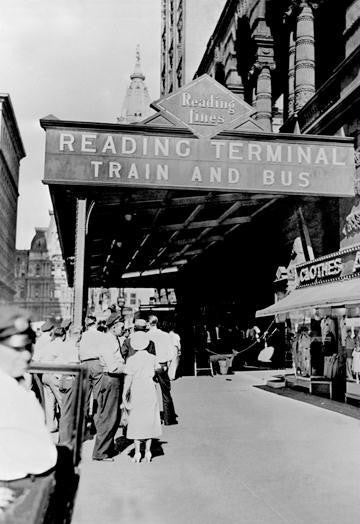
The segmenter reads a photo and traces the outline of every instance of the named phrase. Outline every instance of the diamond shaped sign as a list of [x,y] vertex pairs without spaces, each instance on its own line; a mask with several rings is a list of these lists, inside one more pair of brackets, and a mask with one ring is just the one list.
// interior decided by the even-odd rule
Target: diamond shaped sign
[[197,137],[210,138],[217,134],[222,130],[232,130],[242,121],[246,119],[255,112],[254,108],[235,95],[211,77],[205,74],[186,85],[175,92],[168,95],[153,103],[152,107],[166,115],[179,124],[188,127]]

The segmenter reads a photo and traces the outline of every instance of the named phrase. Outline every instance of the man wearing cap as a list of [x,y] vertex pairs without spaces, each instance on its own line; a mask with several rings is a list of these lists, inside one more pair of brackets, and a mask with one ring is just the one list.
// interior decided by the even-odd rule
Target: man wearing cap
[[121,355],[119,343],[117,337],[121,335],[123,330],[122,316],[117,313],[113,313],[108,318],[106,324],[108,329],[108,333],[97,332],[100,336],[98,337],[99,343],[98,347],[99,353],[99,357],[103,370],[99,388],[98,405],[98,415],[95,423],[97,432],[92,456],[93,460],[102,461],[113,461],[112,455],[114,454],[114,438],[119,426],[120,416],[120,401],[122,392],[123,384],[124,361]]
[[177,424],[176,415],[173,402],[171,395],[171,386],[168,371],[169,363],[177,357],[177,352],[169,334],[161,330],[157,327],[158,323],[158,319],[155,315],[151,315],[148,320],[149,324],[149,338],[154,342],[157,361],[161,367],[155,372],[162,392],[163,412],[163,419],[164,425],[170,425]]
[[[58,427],[56,412],[61,410],[61,395],[59,389],[59,385],[60,375],[52,373],[44,373],[42,377],[42,382],[44,387],[45,409],[45,416],[47,425],[50,431],[53,432],[57,431]],[[40,352],[35,353],[33,360],[45,364],[56,364],[62,362],[62,356],[65,334],[65,330],[60,327],[56,327],[53,332],[52,339],[42,347]]]
[[40,331],[41,335],[37,338],[34,349],[34,359],[38,360],[42,357],[38,356],[41,355],[43,351],[44,346],[46,346],[53,338],[53,334],[55,327],[54,321],[48,320],[41,325]]
[[80,361],[88,371],[88,396],[85,408],[86,417],[89,411],[91,394],[93,395],[93,414],[94,418],[96,415],[100,384],[102,376],[103,368],[102,364],[100,362],[99,347],[102,342],[102,335],[96,328],[96,317],[89,315],[85,321],[86,329],[82,334],[79,344],[79,357]]
[[33,392],[26,390],[19,382],[28,368],[32,354],[32,345],[35,339],[35,335],[31,328],[28,314],[14,307],[0,307],[0,454],[0,481],[11,481],[24,478],[30,475],[43,475],[55,466],[57,459],[57,452],[45,424],[43,411]]

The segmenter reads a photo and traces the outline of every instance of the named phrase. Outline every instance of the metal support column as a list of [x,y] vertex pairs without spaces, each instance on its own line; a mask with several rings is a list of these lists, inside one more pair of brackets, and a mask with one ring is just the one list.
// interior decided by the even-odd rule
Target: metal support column
[[85,254],[86,222],[87,215],[86,212],[86,204],[87,202],[85,198],[77,198],[76,207],[76,220],[75,243],[74,279],[74,297],[73,320],[73,326],[76,331],[81,330],[83,323],[84,289],[84,276]]

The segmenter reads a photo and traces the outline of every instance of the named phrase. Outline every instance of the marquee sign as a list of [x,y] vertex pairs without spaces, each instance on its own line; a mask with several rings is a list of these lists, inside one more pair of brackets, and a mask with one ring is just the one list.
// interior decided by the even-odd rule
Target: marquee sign
[[347,278],[351,278],[360,275],[360,244],[340,251],[297,266],[296,267],[298,287],[304,287],[308,285],[319,284],[325,282]]
[[[200,189],[216,191],[262,192],[335,196],[353,196],[354,152],[352,140],[339,137],[270,134],[261,132],[230,130],[248,118],[253,109],[206,75],[190,85],[154,104],[174,122],[178,121],[183,128],[154,127],[150,122],[147,126],[131,125],[81,124],[56,120],[42,120],[42,125],[46,130],[45,183],[130,187]],[[225,126],[228,130],[219,134]]]

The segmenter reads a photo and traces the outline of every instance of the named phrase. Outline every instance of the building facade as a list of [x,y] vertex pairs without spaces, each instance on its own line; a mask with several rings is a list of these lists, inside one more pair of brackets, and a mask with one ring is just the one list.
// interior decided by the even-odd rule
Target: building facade
[[162,0],[161,13],[162,18],[161,29],[161,95],[165,95],[181,87],[190,81],[206,46],[207,40],[214,28],[226,0]]
[[[274,124],[283,132],[350,136],[354,138],[357,154],[356,193],[359,193],[359,174],[360,128],[359,122],[360,60],[360,1],[350,0],[342,2],[303,0],[288,1],[228,0],[210,39],[195,76],[207,73],[254,106],[256,113],[255,117],[265,131],[274,131]],[[345,218],[344,206],[353,208],[357,202],[342,204],[342,223]],[[283,114],[283,125],[279,127],[278,114]],[[354,227],[347,227],[354,233]],[[346,224],[342,224],[341,232]]]
[[20,160],[25,157],[25,153],[9,94],[0,94],[0,101],[0,212],[0,303],[7,303],[12,302],[15,293],[14,270],[17,212],[18,188]]
[[42,321],[50,318],[69,319],[72,315],[73,292],[68,286],[53,213],[50,212],[50,225],[46,228],[36,228],[35,233],[29,250],[16,250],[15,265],[15,280],[16,292],[14,301],[18,306],[27,310],[32,314],[33,321]]
[[[238,243],[237,251],[231,244],[223,243],[222,249],[212,249],[211,260],[192,268],[192,274],[185,272],[176,290],[179,306],[183,304],[184,326],[197,317],[199,324],[226,319],[226,315],[244,325],[260,307],[264,307],[273,301],[274,279],[288,281],[288,269],[299,263],[327,255],[343,247],[359,243],[360,227],[359,189],[360,113],[360,0],[347,0],[343,2],[303,0],[226,0],[212,28],[208,25],[208,34],[204,50],[189,78],[186,62],[189,55],[187,25],[190,15],[186,10],[190,2],[163,2],[162,57],[161,82],[164,95],[193,79],[208,74],[255,108],[253,117],[265,132],[277,132],[349,136],[354,138],[356,171],[354,180],[355,194],[354,198],[289,197],[279,200],[237,237],[233,234],[233,242]],[[178,27],[182,28],[181,63],[174,52]],[[184,24],[178,23],[180,14],[178,3],[182,8]],[[217,278],[213,279],[213,267],[217,268]],[[195,282],[197,291],[195,295],[192,286]]]

